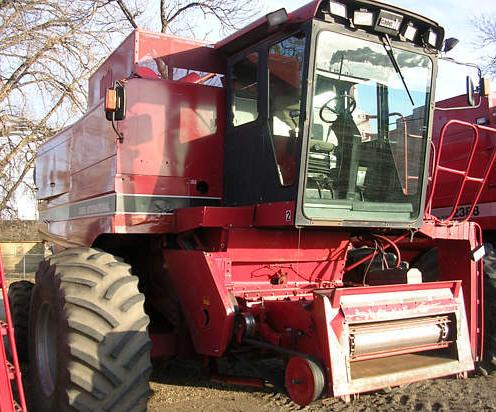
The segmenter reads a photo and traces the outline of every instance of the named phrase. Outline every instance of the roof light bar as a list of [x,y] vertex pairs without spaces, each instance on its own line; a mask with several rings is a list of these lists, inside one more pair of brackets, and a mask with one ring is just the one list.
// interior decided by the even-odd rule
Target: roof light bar
[[362,9],[358,10],[355,10],[354,13],[353,20],[353,24],[356,26],[373,26],[374,22],[374,14],[366,9]]
[[329,10],[330,14],[336,16],[341,17],[346,19],[347,17],[347,10],[345,5],[341,3],[333,1],[329,1]]

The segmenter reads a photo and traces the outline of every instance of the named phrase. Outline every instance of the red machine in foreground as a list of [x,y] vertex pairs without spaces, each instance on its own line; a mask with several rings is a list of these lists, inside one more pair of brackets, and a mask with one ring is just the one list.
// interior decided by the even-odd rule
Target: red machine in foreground
[[0,287],[2,303],[2,310],[0,312],[5,314],[5,320],[0,318],[0,412],[26,412],[26,404],[19,362],[18,360],[12,319],[4,274],[3,262],[0,254]]
[[481,358],[483,337],[481,235],[476,223],[443,221],[424,213],[431,137],[433,91],[437,57],[443,45],[444,30],[432,20],[376,1],[316,1],[288,15],[281,8],[213,46],[137,30],[111,55],[90,79],[88,114],[39,148],[36,170],[41,231],[59,252],[40,266],[31,298],[29,356],[34,403],[40,410],[145,410],[151,357],[194,356],[203,358],[216,379],[261,386],[272,376],[227,376],[215,367],[218,359],[277,357],[285,362],[285,385],[291,399],[303,406],[324,395],[348,399],[354,394],[439,376],[465,376]]

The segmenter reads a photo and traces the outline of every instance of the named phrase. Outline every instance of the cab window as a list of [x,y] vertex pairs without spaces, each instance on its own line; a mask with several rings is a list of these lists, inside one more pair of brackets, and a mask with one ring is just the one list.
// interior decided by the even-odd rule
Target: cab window
[[258,118],[258,67],[259,57],[258,53],[254,52],[249,54],[234,64],[231,71],[232,93],[232,120],[233,126],[240,126],[244,124],[252,122]]
[[297,168],[296,153],[297,143],[300,133],[300,119],[302,92],[302,78],[305,48],[305,37],[303,33],[299,33],[276,43],[269,48],[268,56],[269,109],[269,124],[273,148],[280,181],[283,186],[291,185],[295,182]]

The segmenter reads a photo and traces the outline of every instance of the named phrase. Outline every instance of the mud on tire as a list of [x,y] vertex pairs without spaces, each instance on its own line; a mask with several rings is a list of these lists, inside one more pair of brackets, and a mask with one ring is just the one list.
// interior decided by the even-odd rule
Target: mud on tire
[[33,291],[30,317],[29,340],[32,409],[40,411],[63,411],[67,410],[86,411],[145,411],[150,391],[148,381],[151,370],[149,353],[151,344],[146,328],[149,320],[143,309],[144,296],[137,289],[138,278],[131,275],[129,265],[119,262],[112,255],[93,249],[79,248],[67,250],[42,263],[36,275],[36,284]]
[[16,342],[17,354],[20,361],[25,362],[28,360],[28,323],[30,306],[32,291],[34,284],[29,281],[23,280],[11,283],[8,291],[8,295]]

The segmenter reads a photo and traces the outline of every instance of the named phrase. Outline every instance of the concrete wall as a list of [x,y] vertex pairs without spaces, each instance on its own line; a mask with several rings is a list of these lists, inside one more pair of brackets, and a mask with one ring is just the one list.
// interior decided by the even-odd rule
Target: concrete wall
[[0,245],[0,251],[2,255],[5,271],[7,274],[16,273],[25,273],[34,272],[37,270],[39,263],[44,257],[44,247],[42,243],[38,242],[2,242]]
[[37,229],[37,222],[33,220],[0,220],[0,243],[5,242],[25,242],[29,241],[33,242],[37,242],[41,241]]
[[34,272],[37,270],[39,263],[43,258],[45,254],[45,248],[38,235],[36,227],[36,221],[30,221],[15,220],[11,221],[0,221],[0,251],[2,254],[5,271],[7,275],[15,273],[20,274]]

